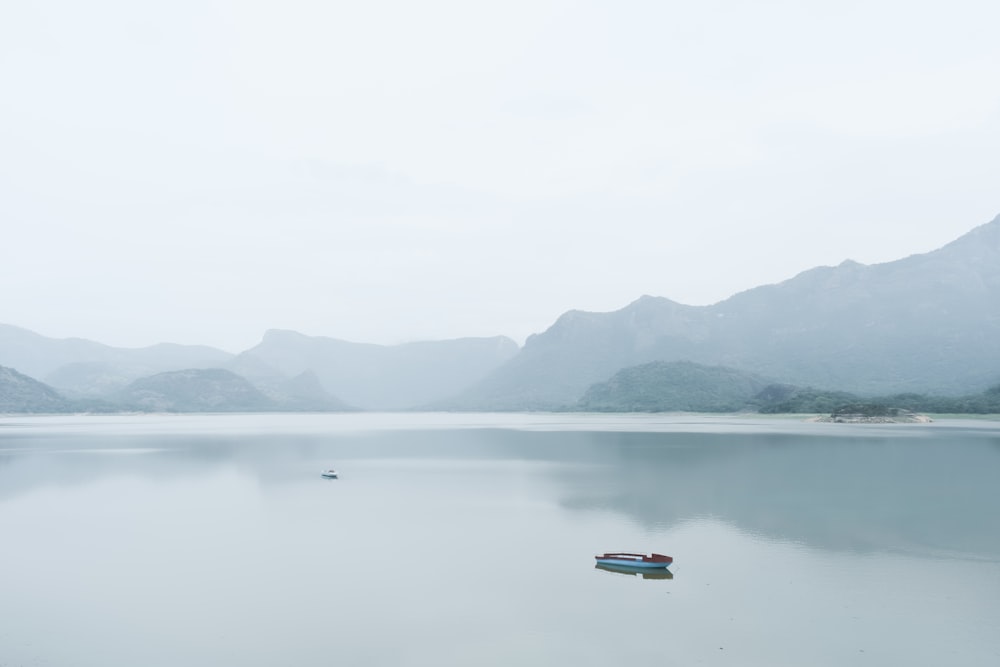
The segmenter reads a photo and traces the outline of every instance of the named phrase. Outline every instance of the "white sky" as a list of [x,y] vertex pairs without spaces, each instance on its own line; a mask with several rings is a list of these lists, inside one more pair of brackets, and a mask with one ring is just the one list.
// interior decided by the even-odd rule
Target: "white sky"
[[887,261],[936,248],[1000,214],[1000,2],[984,1],[790,1],[440,2],[298,0],[46,1],[0,4],[0,320],[55,337],[78,336],[124,347],[167,341],[210,344],[236,353],[255,344],[268,327],[375,343],[505,334],[521,342],[570,309],[615,311],[645,293],[703,305],[824,263]]

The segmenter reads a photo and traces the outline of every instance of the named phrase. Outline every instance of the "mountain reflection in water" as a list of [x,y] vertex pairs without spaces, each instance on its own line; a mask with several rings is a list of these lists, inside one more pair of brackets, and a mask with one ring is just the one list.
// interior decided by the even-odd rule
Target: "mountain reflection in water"
[[344,428],[337,417],[247,416],[124,418],[94,428],[82,417],[58,431],[44,427],[56,420],[22,418],[4,426],[0,440],[0,501],[48,485],[81,485],[105,476],[125,474],[160,480],[183,479],[215,469],[238,470],[265,487],[298,484],[306,467],[310,476],[333,460],[343,469],[361,461],[409,462],[417,466],[446,462],[455,468],[500,470],[507,464],[536,464],[563,508],[575,512],[612,512],[653,530],[665,530],[703,517],[721,521],[749,534],[837,551],[959,555],[975,560],[1000,560],[1000,484],[1000,440],[996,423],[957,420],[924,425],[866,425],[799,424],[788,420],[748,419],[744,422],[690,418],[674,423],[664,416],[646,432],[647,417],[634,417],[636,430],[621,430],[628,417],[559,416],[549,425],[542,416],[474,416],[443,416],[426,426],[427,415],[366,415],[372,429]]
[[[585,415],[366,415],[0,417],[0,663],[92,667],[155,665],[328,666],[334,646],[339,663],[373,665],[653,665],[806,665],[905,664],[911,667],[996,664],[1000,643],[1000,423],[971,421],[902,426],[805,424],[788,419]],[[670,553],[685,570],[633,571],[587,563],[608,547]],[[346,476],[332,485],[317,474],[333,465]]]

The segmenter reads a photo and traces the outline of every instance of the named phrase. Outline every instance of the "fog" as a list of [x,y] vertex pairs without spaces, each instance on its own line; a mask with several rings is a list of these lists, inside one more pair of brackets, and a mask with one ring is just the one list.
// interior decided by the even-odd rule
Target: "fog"
[[1000,148],[1000,91],[994,83],[1000,48],[994,34],[1000,11],[994,2],[935,4],[883,1],[794,6],[779,2],[619,3],[511,2],[487,6],[467,3],[177,2],[161,6],[101,1],[10,4],[0,11],[0,221],[3,233],[0,320],[55,337],[81,336],[120,347],[165,342],[209,344],[235,353],[252,346],[272,327],[373,344],[503,334],[521,342],[570,309],[612,311],[647,293],[699,306],[822,264],[883,262],[939,247],[999,213],[994,156]]

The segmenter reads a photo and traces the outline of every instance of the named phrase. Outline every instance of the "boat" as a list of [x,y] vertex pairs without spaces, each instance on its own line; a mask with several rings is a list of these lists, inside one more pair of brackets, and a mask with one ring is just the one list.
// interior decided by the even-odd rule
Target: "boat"
[[338,478],[338,474],[334,469],[325,470],[321,473],[322,477],[330,479],[334,479]]
[[636,568],[667,568],[673,563],[673,557],[655,553],[649,555],[626,552],[610,552],[604,554],[595,556],[597,564],[621,566]]

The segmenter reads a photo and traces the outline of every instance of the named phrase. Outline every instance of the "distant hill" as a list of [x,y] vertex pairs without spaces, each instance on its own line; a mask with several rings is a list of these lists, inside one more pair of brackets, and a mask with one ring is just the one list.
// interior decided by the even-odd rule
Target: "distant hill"
[[862,399],[858,395],[847,392],[832,390],[817,390],[813,388],[805,388],[788,385],[771,385],[755,397],[755,403],[761,413],[770,414],[784,414],[831,413],[844,405],[857,402]]
[[0,324],[0,364],[16,368],[21,372],[42,380],[70,396],[81,397],[107,396],[135,379],[168,370],[219,367],[229,362],[234,355],[208,346],[192,346],[164,343],[142,348],[118,348],[79,338],[53,339],[22,328]]
[[653,362],[620,370],[608,381],[590,386],[577,405],[578,409],[589,411],[612,411],[655,412],[678,411],[711,412],[732,412],[744,410],[767,385],[767,381],[761,377],[721,366],[705,366],[689,362]]
[[980,391],[1000,380],[1000,217],[938,250],[888,263],[868,266],[852,262],[809,270],[781,283],[748,290],[712,306],[687,306],[662,298],[646,296],[612,313],[566,312],[544,333],[533,335],[517,355],[469,390],[442,404],[453,409],[557,409],[577,403],[591,384],[607,380],[621,369],[655,361],[690,361],[709,366],[720,365],[798,385],[837,389],[869,395],[905,392],[922,392],[958,395]]
[[45,376],[46,382],[57,388],[68,396],[76,398],[104,397],[109,396],[126,386],[135,379],[155,372],[147,368],[111,362],[74,362],[62,366]]
[[842,412],[854,405],[897,409],[923,413],[988,414],[1000,414],[1000,383],[981,392],[955,396],[943,396],[909,393],[863,397],[846,392],[791,387],[780,395],[770,393],[771,386],[756,396],[752,403],[763,414],[818,413],[831,413]]
[[[269,331],[259,345],[237,356],[208,347],[165,344],[136,349],[115,348],[83,339],[52,339],[18,327],[0,324],[0,361],[25,367],[68,398],[92,409],[107,411],[115,403],[135,399],[133,383],[161,373],[222,368],[245,378],[267,399],[260,409],[309,410],[402,409],[418,408],[444,396],[459,392],[483,377],[517,353],[518,345],[506,337],[417,342],[394,346],[369,345],[319,337],[312,337],[289,331]],[[124,408],[202,410],[204,406],[147,395],[139,404]]]
[[66,412],[70,410],[70,402],[50,387],[11,368],[0,366],[0,413],[55,413]]
[[516,356],[468,391],[442,403],[442,408],[480,410],[563,409],[576,403],[590,385],[608,379],[621,369],[654,361],[694,361],[706,364],[723,363],[697,356],[697,340],[708,326],[706,317],[699,308],[681,305],[666,299],[643,297],[624,309],[612,313],[566,312],[544,333],[532,335]]
[[293,376],[287,375],[262,359],[252,354],[239,354],[226,365],[227,369],[245,378],[266,395],[289,409],[315,411],[342,411],[357,410],[357,408],[334,396],[324,388],[314,370],[304,370]]
[[346,403],[365,409],[409,409],[423,407],[441,398],[461,391],[484,377],[516,354],[519,346],[507,337],[458,339],[442,341],[418,342],[389,346],[356,343],[323,337],[311,337],[293,331],[271,330],[266,333],[261,343],[239,355],[231,363],[229,367],[244,373],[255,382],[272,381],[279,376],[293,377],[310,370],[326,390]]
[[168,412],[239,412],[272,411],[281,408],[275,401],[267,397],[245,379],[229,371],[221,369],[188,369],[161,373],[135,381],[115,395],[115,400],[123,406],[145,411]]
[[258,388],[280,408],[287,411],[352,411],[357,409],[326,391],[313,371],[306,371],[292,378],[275,381],[261,381],[254,382],[254,386]]
[[769,383],[760,376],[721,366],[710,367],[688,362],[652,362],[618,371],[609,381],[592,385],[576,405],[577,410],[601,412],[757,412],[765,414],[830,414],[862,411],[857,406],[872,410],[917,412],[922,413],[1000,414],[1000,383],[979,393],[951,396],[904,393],[863,397],[853,393],[834,390],[822,390],[785,384]]
[[242,377],[224,369],[190,369],[160,373],[131,382],[128,386],[105,398],[67,398],[49,386],[10,368],[0,367],[0,413],[68,413],[75,412],[110,413],[126,411],[153,412],[248,412],[271,411],[299,412],[308,411],[323,412],[346,411],[355,409],[325,391],[313,373],[305,372],[294,378],[273,382],[261,390]]

